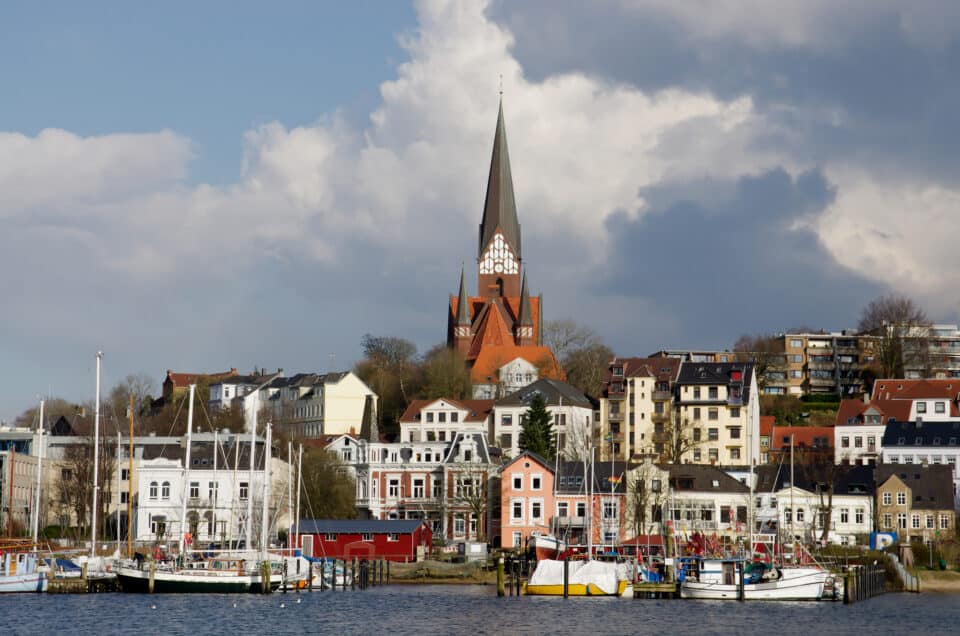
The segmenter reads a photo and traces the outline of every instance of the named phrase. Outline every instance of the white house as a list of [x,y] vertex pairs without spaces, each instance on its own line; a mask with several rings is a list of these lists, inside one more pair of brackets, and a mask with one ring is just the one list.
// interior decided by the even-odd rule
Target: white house
[[430,400],[413,400],[400,419],[400,442],[444,442],[452,440],[457,432],[487,434],[493,404],[493,400],[457,400],[445,398]]
[[520,432],[531,404],[538,395],[542,399],[553,420],[554,433],[557,437],[558,447],[563,453],[564,458],[572,460],[585,458],[588,454],[587,448],[592,430],[594,412],[596,404],[581,391],[567,383],[550,379],[542,379],[529,384],[494,403],[489,432],[490,443],[501,448],[506,456],[515,457],[520,453],[519,444]]

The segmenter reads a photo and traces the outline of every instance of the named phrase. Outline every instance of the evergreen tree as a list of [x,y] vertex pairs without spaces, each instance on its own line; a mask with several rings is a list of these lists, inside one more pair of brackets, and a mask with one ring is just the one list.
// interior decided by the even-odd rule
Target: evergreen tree
[[519,447],[521,451],[529,451],[534,452],[549,460],[554,458],[556,450],[556,442],[553,431],[552,418],[541,395],[537,394],[531,402],[528,410],[525,415],[519,440]]

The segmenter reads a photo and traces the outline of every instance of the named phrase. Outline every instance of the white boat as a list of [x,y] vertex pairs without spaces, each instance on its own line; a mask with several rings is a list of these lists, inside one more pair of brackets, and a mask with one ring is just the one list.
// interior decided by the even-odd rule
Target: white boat
[[48,583],[47,572],[39,567],[40,561],[35,553],[18,551],[4,551],[0,556],[0,593],[29,592],[46,592]]
[[[575,560],[566,562],[567,572],[567,596],[622,596],[628,588],[631,582],[632,564],[590,560],[586,561]],[[564,573],[565,561],[549,560],[538,561],[536,569],[525,586],[525,594],[544,596],[564,596]]]
[[679,577],[681,598],[708,600],[739,600],[741,591],[741,564],[746,565],[742,589],[744,600],[820,600],[824,593],[824,587],[830,575],[829,571],[816,566],[767,567],[762,564],[745,562],[735,559],[687,558]]
[[528,542],[528,547],[534,549],[537,561],[549,559],[557,559],[566,548],[566,542],[551,534],[547,534],[533,533]]

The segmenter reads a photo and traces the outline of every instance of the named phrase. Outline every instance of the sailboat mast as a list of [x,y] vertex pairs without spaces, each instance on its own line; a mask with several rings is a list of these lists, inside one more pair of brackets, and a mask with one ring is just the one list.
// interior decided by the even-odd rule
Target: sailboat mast
[[215,428],[214,433],[214,445],[213,468],[213,482],[212,505],[211,519],[212,525],[212,535],[215,539],[217,530],[217,516],[219,492],[218,471],[219,439],[217,430]]
[[288,519],[287,536],[287,547],[290,549],[292,525],[293,527],[292,518],[293,509],[292,492],[293,487],[292,480],[292,469],[293,465],[292,442],[288,441],[288,460],[287,483],[287,515]]
[[42,470],[43,448],[43,438],[44,428],[43,424],[44,412],[44,400],[40,400],[38,432],[39,432],[37,454],[38,458],[37,465],[37,475],[34,506],[32,518],[32,529],[33,551],[36,552],[37,548],[40,508],[40,497]]
[[[116,478],[118,501],[120,497],[121,487],[121,468],[120,470],[122,437],[118,428],[117,435],[116,462]],[[119,500],[116,509],[116,531],[117,553],[118,560],[120,558],[121,548],[120,511]]]
[[94,440],[93,477],[93,490],[91,514],[91,558],[96,556],[97,521],[98,495],[99,486],[98,484],[99,454],[99,432],[100,410],[100,381],[102,352],[98,351],[96,357],[96,384],[95,407]]
[[127,513],[127,536],[128,558],[133,558],[132,545],[132,531],[133,527],[132,514],[133,491],[134,445],[133,439],[134,433],[134,408],[133,395],[131,394],[129,400],[129,411],[128,415],[129,423],[129,431],[128,450],[129,454],[128,473],[128,490]]
[[253,489],[253,481],[255,457],[256,436],[257,422],[257,410],[255,407],[251,431],[248,483],[247,500],[247,510],[245,524],[245,549],[250,550],[252,545],[252,541]]
[[269,529],[269,507],[271,492],[270,485],[271,470],[270,472],[272,432],[270,422],[266,423],[264,460],[263,483],[262,521],[261,526],[260,547],[262,558],[266,559],[266,553],[268,545]]
[[[790,483],[791,487],[790,496],[790,506],[791,510],[790,521],[790,535],[791,551],[794,552],[793,548],[795,543],[794,524],[794,516],[796,511],[794,505],[794,501],[793,496],[795,488],[794,475],[794,434],[791,432],[790,441]],[[796,554],[792,554],[795,561],[796,559]]]
[[234,529],[234,515],[236,507],[238,493],[236,492],[239,461],[240,437],[235,432],[232,437],[232,442],[234,446],[235,456],[233,467],[232,492],[230,507],[230,512],[228,530],[228,549],[234,549],[233,543],[234,537],[233,533]]
[[192,429],[195,384],[189,386],[189,401],[185,457],[183,473],[183,485],[181,515],[181,523],[179,543],[179,552],[181,556],[184,554],[185,540],[188,527],[186,516],[187,502],[190,493],[189,474],[191,455]]
[[587,507],[588,549],[587,558],[592,560],[593,544],[592,536],[593,530],[593,518],[592,483],[594,476],[593,462],[594,460],[594,449],[591,443],[590,449],[590,453],[588,462],[585,466],[585,475],[587,499]]
[[301,480],[302,478],[302,467],[303,445],[299,443],[298,456],[297,481],[297,496],[295,512],[295,524],[297,540],[299,543],[299,531],[300,507],[302,484]]

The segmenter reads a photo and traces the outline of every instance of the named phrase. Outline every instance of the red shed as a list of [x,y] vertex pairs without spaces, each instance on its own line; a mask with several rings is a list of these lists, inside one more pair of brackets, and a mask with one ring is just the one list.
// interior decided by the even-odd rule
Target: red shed
[[296,543],[306,556],[342,559],[384,559],[401,562],[411,562],[423,558],[430,553],[433,537],[432,531],[428,523],[422,520],[316,520],[301,520]]

